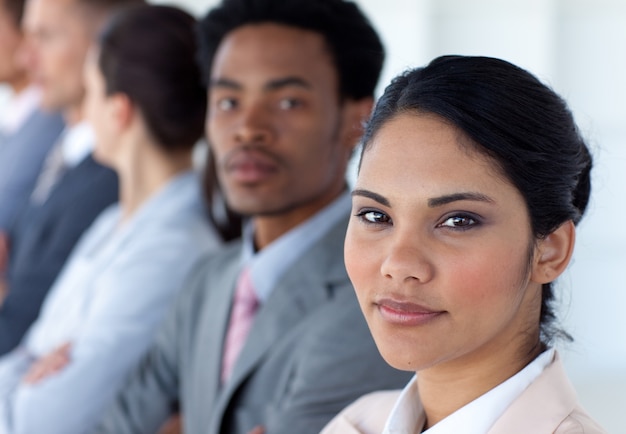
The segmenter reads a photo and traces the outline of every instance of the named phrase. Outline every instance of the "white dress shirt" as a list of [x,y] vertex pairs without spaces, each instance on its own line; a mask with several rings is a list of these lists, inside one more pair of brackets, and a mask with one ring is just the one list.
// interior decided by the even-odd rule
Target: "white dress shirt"
[[[145,203],[126,223],[120,225],[120,209],[117,204],[104,211],[80,241],[46,298],[39,318],[31,327],[21,346],[0,359],[0,423],[7,433],[31,434],[35,433],[62,434],[83,433],[94,425],[122,385],[124,379],[148,348],[157,329],[192,265],[203,254],[219,245],[218,237],[206,218],[196,174],[186,173],[173,180]],[[71,361],[63,370],[32,386],[20,383],[20,379],[36,359],[49,353],[68,341],[72,343]]]
[[[461,408],[427,430],[422,434],[485,434],[504,412],[543,371],[552,361],[554,357],[554,349],[549,349],[541,354],[522,370],[493,389]],[[413,434],[420,433],[425,423],[425,416],[419,396],[417,384],[417,376],[414,376],[408,385],[404,388],[387,420],[383,434]]]
[[0,121],[0,133],[7,135],[13,134],[19,130],[33,113],[37,110],[41,97],[41,91],[35,86],[31,85],[22,91],[13,95],[6,105],[3,115]]
[[58,140],[50,150],[43,165],[31,194],[31,203],[36,204],[43,204],[48,198],[59,181],[60,181],[67,171],[76,167],[92,152],[95,142],[95,137],[92,128],[87,122],[83,121],[69,128],[65,128]]
[[60,138],[65,165],[69,168],[77,167],[93,150],[95,142],[95,135],[90,124],[85,121],[83,121],[63,131]]

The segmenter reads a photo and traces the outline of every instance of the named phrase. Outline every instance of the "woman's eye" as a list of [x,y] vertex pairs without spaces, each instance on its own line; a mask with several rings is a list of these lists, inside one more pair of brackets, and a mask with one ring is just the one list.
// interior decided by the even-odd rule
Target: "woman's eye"
[[223,98],[218,100],[216,105],[219,110],[222,111],[228,111],[232,110],[236,107],[237,103],[235,99],[233,98]]
[[386,224],[391,222],[390,217],[379,211],[368,210],[360,212],[355,215],[362,221],[369,224]]
[[466,229],[475,225],[479,222],[474,218],[470,216],[464,215],[456,215],[446,218],[442,223],[437,226],[442,227],[447,227],[457,229]]

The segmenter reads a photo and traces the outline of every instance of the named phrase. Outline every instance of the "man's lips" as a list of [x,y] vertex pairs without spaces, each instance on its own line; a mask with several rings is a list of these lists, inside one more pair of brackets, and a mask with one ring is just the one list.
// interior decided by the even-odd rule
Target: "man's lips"
[[46,80],[41,76],[30,76],[31,83],[35,85],[40,87],[44,87]]
[[391,298],[383,298],[374,303],[384,320],[393,324],[411,326],[421,325],[427,323],[446,312],[437,310],[422,305],[407,301],[403,301]]
[[272,158],[261,153],[252,151],[239,151],[231,156],[226,163],[226,171],[236,181],[249,184],[254,183],[258,183],[263,181],[278,171],[278,166]]

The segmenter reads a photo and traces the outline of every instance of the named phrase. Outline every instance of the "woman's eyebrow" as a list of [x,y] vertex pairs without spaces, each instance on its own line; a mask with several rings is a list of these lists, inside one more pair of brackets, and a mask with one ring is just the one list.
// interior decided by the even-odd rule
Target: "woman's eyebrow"
[[428,206],[432,208],[442,206],[453,202],[460,201],[475,201],[491,203],[496,203],[493,199],[483,194],[474,192],[463,192],[461,193],[456,193],[433,198],[428,199]]
[[357,189],[352,192],[352,196],[360,196],[364,197],[369,198],[387,207],[391,207],[391,206],[388,200],[384,197],[379,194],[373,192],[368,190],[362,189]]
[[[456,193],[428,199],[428,206],[432,208],[441,206],[458,201],[476,201],[490,203],[496,203],[493,199],[486,195],[474,192],[463,192],[461,193]],[[387,207],[391,207],[389,200],[380,194],[364,189],[357,189],[352,192],[352,196],[362,196],[373,200]]]

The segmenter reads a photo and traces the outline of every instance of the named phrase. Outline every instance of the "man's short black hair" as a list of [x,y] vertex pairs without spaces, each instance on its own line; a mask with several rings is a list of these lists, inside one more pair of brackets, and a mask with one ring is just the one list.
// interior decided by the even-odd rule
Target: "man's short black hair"
[[215,53],[224,37],[230,32],[247,24],[274,23],[312,31],[321,34],[324,38],[331,54],[338,73],[340,97],[356,100],[373,96],[380,74],[384,59],[384,48],[378,35],[367,18],[353,2],[341,0],[223,0],[221,4],[209,12],[199,24],[200,61],[207,81],[209,77]]

